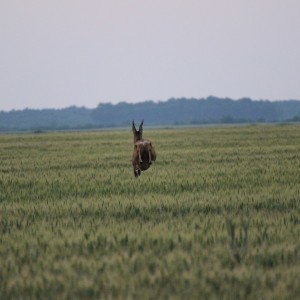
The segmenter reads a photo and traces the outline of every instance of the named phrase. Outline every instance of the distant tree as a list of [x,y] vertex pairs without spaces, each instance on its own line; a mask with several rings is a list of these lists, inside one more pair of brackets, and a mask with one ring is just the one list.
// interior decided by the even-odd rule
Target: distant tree
[[48,130],[71,129],[124,126],[130,126],[132,119],[139,121],[144,119],[148,125],[196,124],[211,123],[232,123],[255,122],[283,122],[287,120],[291,122],[297,122],[300,115],[300,101],[293,100],[272,102],[266,100],[254,101],[248,98],[243,98],[239,100],[234,100],[227,98],[219,98],[212,96],[205,99],[170,98],[169,100],[157,102],[149,101],[134,104],[123,102],[117,104],[105,103],[101,103],[94,109],[88,109],[84,107],[77,107],[73,106],[63,109],[51,109],[35,110],[31,109],[19,110],[13,110],[9,112],[0,112],[0,131],[32,130],[30,131]]

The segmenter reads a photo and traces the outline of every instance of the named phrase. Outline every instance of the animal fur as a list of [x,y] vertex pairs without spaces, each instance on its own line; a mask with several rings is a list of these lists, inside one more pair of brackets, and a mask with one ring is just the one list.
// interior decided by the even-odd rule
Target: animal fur
[[141,171],[143,171],[147,170],[156,159],[156,153],[151,141],[147,139],[143,139],[142,135],[143,133],[143,121],[142,121],[139,127],[138,131],[135,126],[134,121],[132,121],[132,129],[134,137],[134,147],[132,157],[132,162],[134,174],[135,177],[138,177],[141,173]]

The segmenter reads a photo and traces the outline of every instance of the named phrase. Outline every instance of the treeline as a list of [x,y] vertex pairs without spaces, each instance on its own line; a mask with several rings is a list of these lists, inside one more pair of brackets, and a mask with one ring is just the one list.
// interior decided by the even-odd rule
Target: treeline
[[69,129],[82,129],[97,128],[130,126],[131,120],[146,120],[147,125],[178,125],[220,123],[245,123],[268,122],[296,122],[300,121],[300,101],[294,100],[278,101],[274,102],[268,101],[255,101],[245,98],[239,100],[225,99],[213,97],[209,97],[205,99],[170,99],[167,101],[159,102],[147,101],[134,104],[123,102],[114,105],[109,103],[101,103],[94,109],[88,109],[84,107],[76,107],[74,106],[63,109],[47,109],[37,110],[33,109],[17,110],[13,110],[9,112],[0,111],[0,131],[21,131],[28,130],[35,131]]

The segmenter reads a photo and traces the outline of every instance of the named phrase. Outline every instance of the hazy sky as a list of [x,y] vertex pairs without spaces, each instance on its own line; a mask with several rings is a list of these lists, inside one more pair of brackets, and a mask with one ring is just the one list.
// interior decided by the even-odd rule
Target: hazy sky
[[255,99],[300,99],[300,0],[148,0],[0,0],[0,110],[31,108],[59,108],[72,105],[91,107],[96,107],[99,102],[138,102],[146,100],[166,100],[172,97],[191,97],[200,98],[212,95],[237,99],[245,96]]

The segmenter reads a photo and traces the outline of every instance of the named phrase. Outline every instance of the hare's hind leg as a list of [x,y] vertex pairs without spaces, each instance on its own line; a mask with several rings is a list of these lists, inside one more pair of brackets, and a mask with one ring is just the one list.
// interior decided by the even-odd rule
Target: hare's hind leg
[[152,162],[151,154],[151,150],[150,148],[148,152],[149,156],[149,163],[151,166]]
[[135,169],[134,171],[134,175],[136,178],[141,175],[141,170],[139,169]]
[[139,163],[142,163],[143,161],[142,162],[141,151],[139,147],[138,149]]
[[139,165],[140,164],[134,164],[133,167],[133,172],[135,177],[137,177],[141,175],[141,169]]

